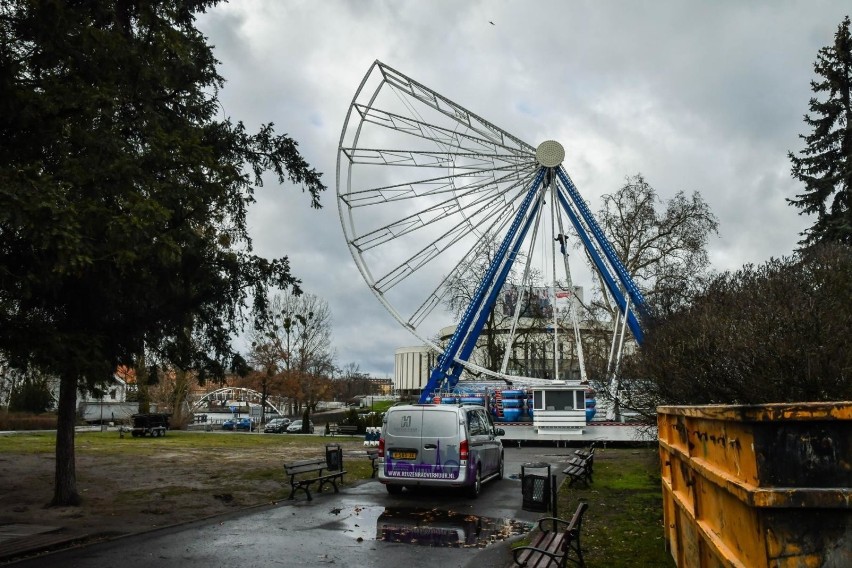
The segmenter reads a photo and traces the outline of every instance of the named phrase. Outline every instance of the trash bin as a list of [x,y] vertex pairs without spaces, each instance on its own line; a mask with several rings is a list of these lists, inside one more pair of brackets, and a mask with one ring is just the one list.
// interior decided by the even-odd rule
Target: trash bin
[[[523,510],[535,512],[546,512],[550,509],[551,496],[550,463],[538,462],[536,463],[526,463],[521,466],[521,481],[523,498],[522,503]],[[527,471],[532,469],[534,473]]]
[[343,464],[342,450],[339,444],[325,444],[326,456],[326,462],[328,470],[337,471],[342,470]]

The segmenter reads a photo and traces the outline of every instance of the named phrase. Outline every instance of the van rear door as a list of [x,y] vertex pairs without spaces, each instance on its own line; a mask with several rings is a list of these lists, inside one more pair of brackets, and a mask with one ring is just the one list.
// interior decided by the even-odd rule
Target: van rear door
[[387,478],[415,480],[445,480],[452,481],[465,478],[459,460],[459,443],[460,425],[458,415],[453,408],[443,409],[438,406],[393,408],[388,411],[385,435],[385,462],[384,473]]

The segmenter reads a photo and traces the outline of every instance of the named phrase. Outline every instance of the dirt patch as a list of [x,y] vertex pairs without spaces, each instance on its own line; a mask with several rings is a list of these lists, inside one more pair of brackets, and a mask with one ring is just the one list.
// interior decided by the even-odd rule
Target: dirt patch
[[288,450],[286,457],[263,448],[241,449],[237,452],[212,455],[209,451],[191,451],[159,454],[155,457],[135,457],[129,460],[122,456],[78,454],[76,465],[78,490],[83,500],[81,507],[46,507],[53,495],[54,456],[42,454],[0,454],[0,524],[31,524],[67,527],[83,534],[128,534],[227,513],[243,508],[276,502],[288,498],[289,485],[285,489],[282,462],[316,455],[316,449]]

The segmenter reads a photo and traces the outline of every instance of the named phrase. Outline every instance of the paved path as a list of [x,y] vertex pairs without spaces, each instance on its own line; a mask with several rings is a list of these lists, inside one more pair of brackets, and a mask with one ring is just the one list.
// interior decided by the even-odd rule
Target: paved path
[[16,563],[20,567],[144,568],[157,565],[187,568],[210,568],[214,566],[332,566],[361,567],[438,566],[442,568],[473,566],[505,566],[508,559],[507,535],[527,532],[533,521],[544,514],[522,510],[521,485],[517,477],[524,462],[545,462],[553,464],[553,473],[561,477],[560,466],[574,450],[568,448],[538,447],[515,448],[506,445],[506,479],[486,484],[479,498],[471,501],[459,493],[428,489],[391,497],[378,482],[372,481],[343,489],[340,494],[324,493],[310,502],[300,499],[227,516],[127,537],[78,549],[67,550]]

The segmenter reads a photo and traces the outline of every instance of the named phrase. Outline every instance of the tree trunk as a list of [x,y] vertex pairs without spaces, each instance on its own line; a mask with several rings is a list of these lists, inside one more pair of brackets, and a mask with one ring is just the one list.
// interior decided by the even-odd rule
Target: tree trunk
[[66,374],[61,377],[58,410],[55,462],[55,477],[54,496],[50,506],[80,506],[80,497],[77,491],[75,460],[75,434],[77,391],[78,377],[73,374]]
[[181,369],[175,369],[175,379],[171,399],[171,408],[172,412],[171,421],[171,427],[178,429],[182,429],[187,425],[188,421],[185,411],[189,389],[189,383],[186,371]]
[[272,369],[271,368],[267,371],[267,375],[263,378],[262,382],[262,386],[261,417],[261,424],[264,424],[266,421],[266,407],[268,396],[268,383],[271,379],[273,375]]

